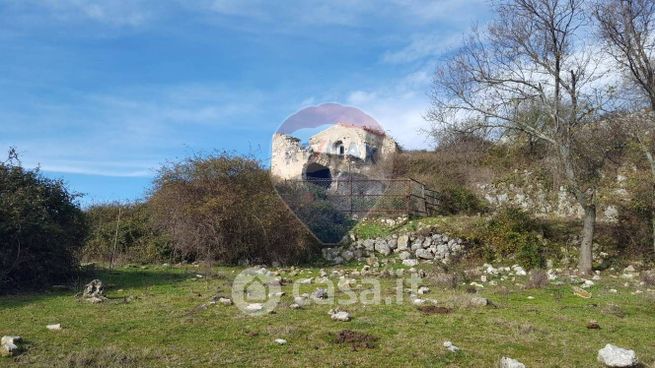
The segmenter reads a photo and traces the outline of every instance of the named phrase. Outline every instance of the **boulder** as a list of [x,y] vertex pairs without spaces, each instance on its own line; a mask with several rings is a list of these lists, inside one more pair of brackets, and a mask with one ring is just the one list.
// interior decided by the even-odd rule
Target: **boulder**
[[332,320],[337,321],[346,322],[351,320],[351,314],[345,311],[331,310],[330,311],[329,313]]
[[397,242],[397,249],[399,252],[405,250],[407,250],[409,246],[409,236],[407,235],[402,235],[398,237]]
[[517,360],[507,357],[502,357],[500,361],[499,367],[502,368],[526,368],[526,366],[522,363]]
[[393,250],[397,248],[397,239],[393,238],[389,238],[391,239],[387,239],[387,243],[389,247],[389,248]]
[[401,261],[406,260],[412,257],[411,253],[407,251],[401,251],[398,256]]
[[327,299],[329,295],[327,290],[323,288],[319,288],[313,293],[314,298],[319,299]]
[[448,257],[450,252],[449,248],[448,248],[447,244],[441,243],[437,245],[435,254],[436,258],[441,259]]
[[372,239],[365,239],[363,243],[364,248],[368,251],[374,251],[375,247],[375,241]]
[[83,298],[90,302],[94,304],[100,303],[106,299],[103,294],[104,294],[104,286],[101,280],[97,279],[94,279],[86,285],[83,294]]
[[252,304],[248,304],[245,308],[245,310],[252,313],[262,311],[264,307],[262,303],[250,303]]
[[385,240],[377,240],[375,244],[375,251],[385,256],[389,255],[391,253],[391,249]]
[[18,350],[17,343],[23,339],[19,336],[3,336],[0,340],[0,356],[11,356],[15,354]]
[[489,300],[483,297],[475,296],[474,296],[469,300],[469,304],[472,306],[477,307],[481,307],[489,305]]
[[425,259],[430,260],[434,258],[434,255],[427,249],[419,249],[417,250],[416,251],[416,257],[423,259]]
[[601,363],[608,367],[632,367],[638,365],[638,360],[634,351],[622,348],[616,346],[611,344],[607,344],[606,346],[598,351],[597,360]]
[[417,258],[426,259],[434,259],[434,255],[430,251],[429,249],[417,249],[416,252],[416,256]]
[[418,260],[414,259],[406,259],[402,261],[402,264],[406,266],[413,267],[417,265],[418,265]]

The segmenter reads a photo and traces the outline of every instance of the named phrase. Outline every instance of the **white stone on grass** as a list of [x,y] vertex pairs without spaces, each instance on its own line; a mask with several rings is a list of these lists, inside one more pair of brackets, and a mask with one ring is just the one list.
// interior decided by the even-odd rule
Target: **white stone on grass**
[[283,345],[287,344],[287,340],[279,338],[277,339],[275,339],[274,342],[279,345]]
[[607,344],[604,348],[598,351],[597,360],[608,367],[632,367],[638,364],[638,360],[634,351],[622,348],[616,346],[611,344]]
[[522,363],[515,359],[514,359],[507,357],[502,357],[500,361],[500,368],[526,368],[526,366]]
[[329,314],[332,320],[337,321],[346,322],[350,321],[352,317],[351,317],[350,313],[346,312],[347,311],[330,310]]
[[264,307],[262,303],[253,303],[249,304],[245,307],[246,311],[251,312],[258,312],[262,310],[263,310]]
[[47,329],[53,331],[61,330],[62,329],[61,324],[51,324],[46,326]]
[[450,341],[445,341],[443,344],[444,348],[451,352],[457,352],[461,349],[460,348],[456,346]]

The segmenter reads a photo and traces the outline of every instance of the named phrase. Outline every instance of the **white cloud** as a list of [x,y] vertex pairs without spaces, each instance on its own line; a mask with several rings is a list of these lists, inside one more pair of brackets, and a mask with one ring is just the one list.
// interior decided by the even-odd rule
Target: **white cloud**
[[450,34],[436,33],[438,34],[422,34],[414,35],[408,45],[399,50],[391,51],[387,51],[382,58],[383,62],[394,64],[408,63],[424,59],[428,57],[435,57],[450,51],[461,45],[463,40],[463,34],[456,33]]
[[393,88],[378,88],[368,91],[360,90],[349,92],[346,102],[360,108],[376,119],[391,136],[405,149],[429,149],[434,147],[434,143],[424,130],[429,126],[423,117],[429,105],[429,98],[424,92],[428,90],[430,80],[428,71],[421,69],[387,84]]

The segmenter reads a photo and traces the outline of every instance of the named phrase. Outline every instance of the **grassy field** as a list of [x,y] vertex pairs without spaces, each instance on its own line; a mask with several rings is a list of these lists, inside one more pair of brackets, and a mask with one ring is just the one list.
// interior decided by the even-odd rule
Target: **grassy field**
[[[216,293],[229,296],[231,281],[242,268],[220,268],[212,269],[151,266],[145,269],[137,267],[97,271],[84,279],[99,278],[109,285],[106,294],[110,299],[100,304],[91,304],[74,297],[75,291],[63,291],[26,295],[0,297],[0,335],[21,335],[25,340],[22,353],[12,358],[0,358],[0,366],[15,367],[205,367],[228,366],[289,367],[375,367],[398,366],[433,367],[494,367],[502,356],[510,356],[532,367],[597,367],[596,354],[607,342],[633,349],[646,367],[655,367],[655,295],[648,291],[634,295],[635,287],[623,287],[624,280],[606,275],[590,289],[594,297],[586,300],[572,294],[570,284],[552,285],[542,289],[526,289],[515,284],[526,280],[507,281],[480,290],[479,295],[489,298],[497,307],[468,307],[458,302],[469,295],[463,287],[452,289],[438,288],[427,279],[421,283],[433,289],[426,297],[452,309],[452,313],[425,315],[408,301],[401,305],[364,305],[359,303],[342,308],[352,313],[351,322],[333,322],[327,313],[331,305],[312,305],[296,311],[288,307],[293,302],[291,285],[282,286],[286,294],[274,313],[259,317],[247,316],[235,307],[217,304],[204,307]],[[344,328],[378,337],[375,346],[367,347],[335,343],[335,336]],[[383,278],[383,296],[394,295],[395,278]],[[282,271],[283,278],[295,279],[318,275],[319,269],[307,269],[293,277]],[[445,340],[449,340],[462,349],[457,353],[447,352],[442,345]],[[585,327],[591,319],[599,321],[601,330],[590,330]],[[46,324],[62,323],[63,331],[47,331]],[[302,291],[310,292],[320,285],[303,285]],[[278,345],[273,341],[277,338],[287,339],[287,345]]]

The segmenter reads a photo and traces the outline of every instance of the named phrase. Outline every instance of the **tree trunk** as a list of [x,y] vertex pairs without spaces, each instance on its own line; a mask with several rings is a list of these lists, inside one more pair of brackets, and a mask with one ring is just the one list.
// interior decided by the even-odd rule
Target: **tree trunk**
[[653,203],[653,208],[651,214],[652,231],[653,251],[655,255],[655,203]]
[[596,206],[592,204],[584,207],[584,214],[582,236],[582,243],[580,249],[580,253],[578,269],[580,273],[589,274],[592,272],[592,247],[595,229],[596,213]]

